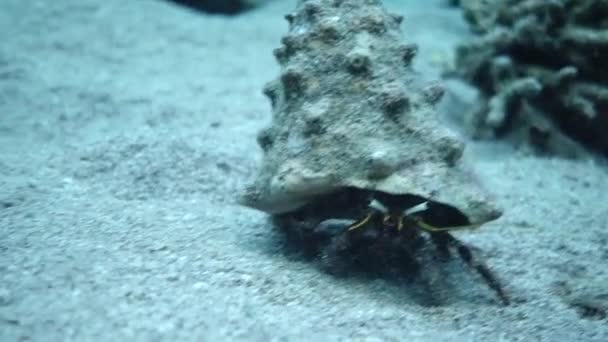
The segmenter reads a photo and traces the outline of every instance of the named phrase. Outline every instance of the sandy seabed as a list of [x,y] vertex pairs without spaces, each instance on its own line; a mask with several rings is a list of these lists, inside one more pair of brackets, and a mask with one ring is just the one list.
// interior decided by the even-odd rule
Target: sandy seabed
[[[506,214],[479,231],[457,233],[460,239],[474,245],[501,278],[514,299],[514,305],[502,308],[483,282],[473,276],[456,260],[446,267],[447,303],[433,307],[421,305],[408,286],[380,279],[334,278],[322,272],[316,265],[284,253],[281,239],[272,229],[264,214],[236,205],[235,196],[255,171],[261,156],[254,135],[270,121],[270,105],[260,92],[263,85],[279,73],[271,53],[288,29],[282,15],[294,9],[295,1],[272,1],[260,9],[238,17],[205,16],[161,1],[78,0],[34,1],[6,0],[0,1],[0,257],[0,341],[298,341],[302,340],[427,341],[608,341],[608,168],[598,161],[574,161],[526,156],[494,143],[468,145],[476,172],[495,194]],[[469,34],[458,10],[444,8],[440,1],[392,0],[386,6],[404,15],[403,38],[421,45],[415,67],[425,79],[438,79],[443,64],[451,59],[454,46]],[[462,85],[454,85],[440,108],[447,119],[456,115],[468,98]]]

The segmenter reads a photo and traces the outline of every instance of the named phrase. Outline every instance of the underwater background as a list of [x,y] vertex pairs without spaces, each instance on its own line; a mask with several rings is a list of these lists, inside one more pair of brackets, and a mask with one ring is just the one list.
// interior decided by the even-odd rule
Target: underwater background
[[[349,341],[608,341],[608,166],[606,162],[608,127],[608,3],[604,1],[383,0],[388,11],[404,16],[400,31],[404,42],[418,44],[412,75],[422,83],[441,82],[446,93],[436,107],[441,122],[466,143],[464,158],[503,211],[502,216],[479,229],[453,232],[491,267],[511,297],[511,305],[503,306],[481,280],[456,257],[440,266],[444,291],[441,305],[425,305],[425,286],[376,276],[336,277],[323,271],[315,262],[286,247],[268,214],[242,205],[237,197],[260,170],[264,157],[258,134],[272,122],[271,103],[261,90],[282,71],[273,53],[290,27],[283,16],[294,11],[299,1],[285,0],[215,2],[208,13],[208,1],[116,0],[0,1],[0,310],[0,341]],[[324,4],[330,0],[300,1]],[[374,5],[376,1],[349,0]]]

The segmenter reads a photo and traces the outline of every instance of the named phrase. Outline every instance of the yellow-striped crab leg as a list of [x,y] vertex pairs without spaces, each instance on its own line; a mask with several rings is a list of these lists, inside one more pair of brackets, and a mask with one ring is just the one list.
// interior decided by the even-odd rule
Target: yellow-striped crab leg
[[351,231],[355,230],[364,226],[371,221],[372,217],[378,212],[386,215],[388,213],[388,209],[381,203],[378,200],[374,199],[370,202],[369,206],[372,211],[363,218],[350,225],[347,230]]
[[423,203],[407,209],[403,212],[404,216],[413,219],[420,229],[429,232],[444,232],[456,230],[461,230],[474,229],[479,227],[487,222],[466,225],[450,226],[440,227],[429,224],[423,221],[417,214],[428,209],[427,206],[428,202],[423,202]]

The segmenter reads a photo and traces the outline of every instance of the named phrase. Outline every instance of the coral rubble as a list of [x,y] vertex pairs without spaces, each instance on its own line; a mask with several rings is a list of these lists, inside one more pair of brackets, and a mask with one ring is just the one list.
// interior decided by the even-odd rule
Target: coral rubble
[[461,0],[466,20],[480,36],[458,48],[455,72],[480,89],[482,97],[481,106],[468,116],[470,127],[479,137],[493,137],[510,136],[512,140],[534,148],[538,151],[576,155],[580,152],[579,144],[608,155],[608,69],[605,64],[608,59],[608,0]]
[[[439,123],[434,107],[444,92],[438,84],[421,85],[410,64],[417,51],[416,45],[402,42],[400,28],[402,16],[388,13],[377,0],[300,0],[294,13],[286,14],[290,32],[282,38],[282,45],[273,52],[281,67],[280,76],[265,87],[264,92],[272,104],[272,123],[258,134],[258,143],[265,154],[257,176],[244,192],[241,199],[245,205],[276,215],[295,211],[312,203],[327,207],[327,216],[332,216],[329,197],[347,188],[401,194],[412,194],[439,203],[444,203],[459,209],[473,222],[484,222],[498,217],[500,212],[467,169],[461,159],[464,145]],[[362,204],[352,199],[353,207]]]

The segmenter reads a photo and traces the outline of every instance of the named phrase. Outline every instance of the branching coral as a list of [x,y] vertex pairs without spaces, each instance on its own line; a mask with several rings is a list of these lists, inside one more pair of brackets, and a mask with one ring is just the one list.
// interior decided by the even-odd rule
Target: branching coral
[[557,152],[572,151],[570,140],[575,140],[592,149],[608,155],[608,68],[605,64],[608,59],[608,0],[462,0],[461,4],[467,20],[480,36],[457,49],[456,72],[479,88],[482,95],[482,104],[469,118],[471,127],[478,136],[511,136],[520,141],[525,140],[544,151]]

